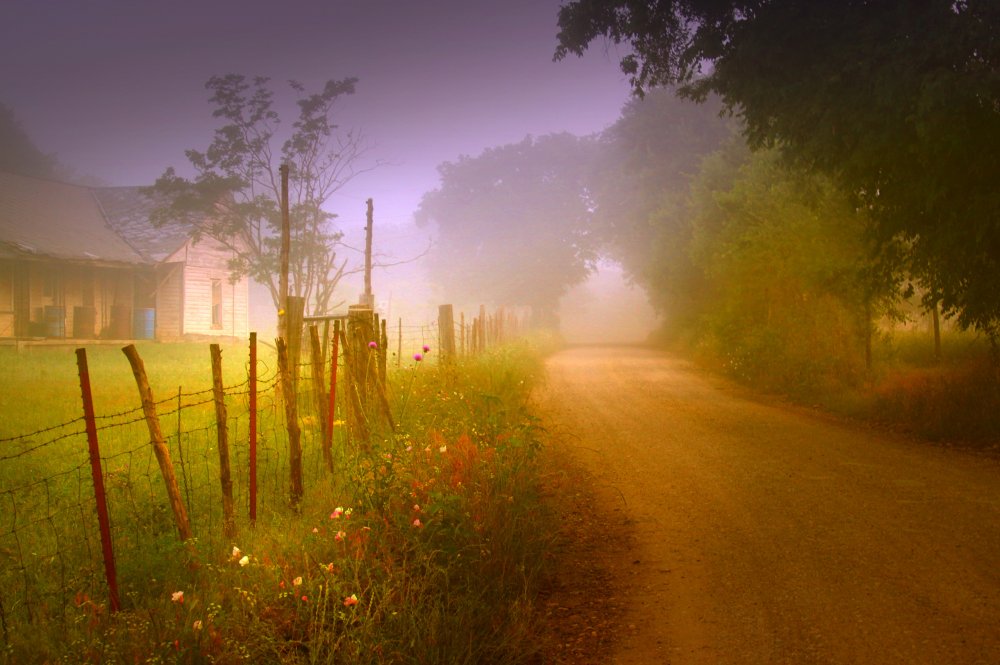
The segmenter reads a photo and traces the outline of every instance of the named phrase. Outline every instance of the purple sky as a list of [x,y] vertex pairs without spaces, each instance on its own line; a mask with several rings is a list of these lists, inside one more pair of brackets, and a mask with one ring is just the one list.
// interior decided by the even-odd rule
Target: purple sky
[[381,0],[271,1],[248,0],[148,2],[141,0],[3,0],[0,4],[0,100],[12,106],[22,125],[44,151],[53,152],[69,167],[116,185],[148,184],[170,164],[186,173],[183,149],[207,147],[214,126],[203,83],[213,74],[269,75],[283,93],[285,79],[294,78],[316,90],[325,79],[358,76],[358,92],[344,101],[339,118],[341,126],[361,129],[375,145],[371,155],[389,163],[354,182],[330,207],[345,220],[363,216],[363,199],[374,196],[379,224],[407,225],[422,193],[437,186],[437,164],[532,135],[561,131],[585,134],[600,130],[616,120],[629,88],[617,65],[619,53],[594,49],[584,58],[552,63],[559,0]]

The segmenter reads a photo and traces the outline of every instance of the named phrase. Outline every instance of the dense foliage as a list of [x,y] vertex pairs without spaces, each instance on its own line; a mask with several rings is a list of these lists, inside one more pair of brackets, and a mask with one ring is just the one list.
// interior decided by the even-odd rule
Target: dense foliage
[[330,196],[361,172],[366,146],[363,137],[355,132],[339,132],[331,117],[337,103],[354,92],[357,79],[329,80],[320,92],[309,94],[299,82],[290,82],[300,112],[285,140],[279,144],[280,117],[273,108],[274,96],[267,78],[257,77],[249,82],[243,75],[213,76],[205,86],[212,92],[213,116],[223,121],[206,151],[189,150],[185,153],[197,176],[190,180],[179,176],[171,166],[147,192],[162,197],[165,203],[154,215],[154,224],[177,220],[190,225],[194,237],[209,236],[231,248],[235,256],[230,266],[234,279],[246,275],[268,287],[275,305],[279,304],[280,207],[281,195],[280,163],[289,166],[290,246],[289,295],[304,297],[310,312],[325,313],[347,263],[336,255],[342,234],[330,224],[334,216],[323,208]]
[[0,102],[0,170],[44,178],[51,178],[56,176],[57,164],[54,156],[43,153],[35,144],[22,128],[12,108]]
[[995,155],[1000,153],[1000,42],[994,37],[1000,21],[1000,4],[986,0],[964,0],[800,2],[789,0],[575,0],[561,9],[558,57],[583,52],[594,38],[603,36],[632,47],[621,63],[638,91],[664,84],[679,85],[682,94],[701,100],[714,92],[744,123],[744,132],[752,148],[779,147],[783,156],[798,168],[830,177],[872,218],[874,234],[885,247],[901,241],[908,246],[909,269],[925,286],[928,306],[939,299],[944,313],[955,315],[960,323],[995,333],[1000,319],[1000,292],[994,286],[1000,274],[1000,194],[994,184]]
[[552,324],[560,297],[589,273],[596,257],[590,233],[589,175],[594,154],[594,142],[565,133],[525,139],[518,143],[489,149],[475,157],[464,156],[440,166],[441,187],[424,195],[416,216],[419,225],[436,224],[439,244],[428,258],[432,276],[444,289],[450,301],[531,306],[538,324]]

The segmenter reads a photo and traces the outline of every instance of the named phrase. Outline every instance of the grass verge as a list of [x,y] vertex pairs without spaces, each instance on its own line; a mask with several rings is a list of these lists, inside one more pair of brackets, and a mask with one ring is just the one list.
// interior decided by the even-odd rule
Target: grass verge
[[[72,597],[58,612],[40,598],[25,617],[6,614],[1,654],[10,663],[522,663],[539,661],[537,596],[550,565],[555,521],[542,496],[539,466],[540,430],[527,399],[541,372],[540,355],[526,344],[516,344],[452,365],[414,363],[390,375],[392,409],[400,425],[398,433],[378,432],[367,447],[338,438],[332,474],[317,472],[309,478],[305,498],[296,507],[272,500],[253,526],[241,519],[236,538],[226,539],[216,531],[197,533],[191,548],[183,547],[169,528],[151,526],[127,559],[119,561],[124,610],[110,615],[104,595],[94,586],[62,589]],[[16,407],[5,403],[6,427],[16,419],[7,408],[27,413],[25,423],[41,423],[47,396],[65,394],[67,416],[74,417],[78,395],[73,371],[56,378],[44,354],[27,361],[28,371]],[[169,363],[169,347],[145,351],[154,390],[192,383],[185,374],[157,378],[160,359]],[[44,420],[64,418],[61,401]],[[128,386],[124,369],[121,376],[100,382]],[[89,565],[99,566],[99,551],[89,551]],[[16,468],[0,478],[5,484],[18,474]],[[10,579],[28,585],[16,569]],[[107,397],[106,408],[116,408],[117,398]],[[37,407],[24,395],[37,394]],[[207,347],[189,353],[207,355]]]

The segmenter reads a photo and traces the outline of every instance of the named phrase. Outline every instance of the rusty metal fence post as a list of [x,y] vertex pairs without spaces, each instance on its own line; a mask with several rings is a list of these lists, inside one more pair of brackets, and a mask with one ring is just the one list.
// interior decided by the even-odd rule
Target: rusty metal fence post
[[117,582],[116,571],[108,510],[102,470],[86,352],[85,348],[78,348],[76,352],[91,467],[101,540],[104,566],[109,595],[109,606],[112,613],[120,611],[120,600]]

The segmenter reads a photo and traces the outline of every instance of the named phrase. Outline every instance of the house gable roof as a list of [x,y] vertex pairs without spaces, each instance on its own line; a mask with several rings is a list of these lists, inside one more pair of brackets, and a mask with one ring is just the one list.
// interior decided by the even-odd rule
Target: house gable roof
[[152,211],[164,202],[155,197],[148,196],[142,192],[140,187],[108,187],[92,189],[93,193],[111,227],[137,252],[148,262],[157,263],[162,262],[188,241],[191,236],[190,228],[180,223],[168,223],[155,228],[150,221]]
[[0,171],[0,245],[8,256],[40,256],[68,260],[99,261],[136,264],[147,263],[146,259],[118,235],[107,222],[90,188]]

